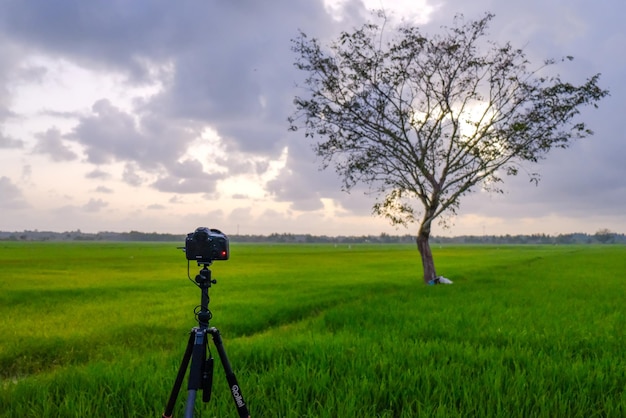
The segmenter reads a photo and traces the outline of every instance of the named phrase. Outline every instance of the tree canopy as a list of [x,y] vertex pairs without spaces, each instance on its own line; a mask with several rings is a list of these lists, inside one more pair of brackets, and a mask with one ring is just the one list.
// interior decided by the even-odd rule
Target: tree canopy
[[[460,15],[455,18],[453,26],[443,28],[442,33],[427,36],[414,26],[400,26],[387,33],[384,25],[368,23],[352,32],[344,32],[326,48],[303,32],[293,40],[297,68],[307,73],[303,87],[305,94],[295,98],[296,111],[289,119],[291,130],[304,129],[306,137],[313,138],[315,151],[323,160],[324,169],[332,164],[343,181],[344,189],[348,190],[360,183],[368,185],[378,196],[372,212],[386,217],[394,224],[418,223],[417,241],[424,268],[424,280],[428,282],[437,276],[428,241],[433,221],[444,214],[455,214],[463,196],[479,187],[500,193],[504,175],[516,175],[524,163],[541,161],[553,147],[566,148],[572,140],[593,134],[577,117],[582,106],[594,105],[609,92],[598,86],[599,74],[593,75],[579,85],[564,81],[548,70],[557,63],[572,61],[571,56],[561,60],[551,59],[532,69],[524,51],[508,43],[500,44],[486,39],[486,30],[494,15],[487,14],[479,20],[467,21]],[[539,181],[538,175],[531,173],[531,180]]]

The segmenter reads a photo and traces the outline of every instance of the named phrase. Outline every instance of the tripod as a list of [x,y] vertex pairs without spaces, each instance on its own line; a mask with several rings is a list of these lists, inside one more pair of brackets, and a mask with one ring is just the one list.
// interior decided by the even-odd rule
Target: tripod
[[203,393],[202,402],[210,402],[214,362],[209,350],[209,358],[207,358],[208,345],[207,334],[211,335],[213,341],[225,372],[227,381],[240,418],[250,418],[249,413],[238,383],[225,351],[219,330],[214,327],[209,328],[209,320],[213,317],[208,308],[209,302],[209,289],[212,284],[216,284],[216,280],[211,279],[211,271],[207,268],[211,263],[205,264],[194,280],[201,290],[201,305],[196,308],[195,312],[199,325],[191,330],[188,342],[178,373],[162,418],[171,418],[175,403],[189,364],[191,362],[188,380],[188,394],[185,412],[185,418],[192,418],[197,391],[201,389]]

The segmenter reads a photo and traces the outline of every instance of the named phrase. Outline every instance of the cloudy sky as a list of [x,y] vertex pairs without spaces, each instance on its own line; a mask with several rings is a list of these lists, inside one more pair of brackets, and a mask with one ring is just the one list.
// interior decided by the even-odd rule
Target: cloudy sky
[[326,41],[370,18],[369,9],[383,7],[393,19],[413,22],[432,34],[459,12],[474,20],[489,12],[496,13],[489,32],[492,39],[522,47],[533,62],[540,63],[546,58],[573,55],[576,59],[558,70],[564,78],[579,84],[594,73],[602,73],[601,86],[611,91],[598,110],[584,110],[583,117],[596,134],[550,156],[538,166],[527,168],[543,175],[538,188],[523,174],[507,180],[505,194],[492,196],[479,192],[465,198],[450,230],[434,229],[439,235],[594,232],[601,228],[626,233],[626,55],[625,3],[621,0],[527,0],[523,2],[488,0],[227,0],[0,0],[0,230],[127,231],[186,233],[198,226],[215,227],[231,234],[303,233],[336,235],[345,234],[414,233],[416,228],[398,230],[370,214],[373,197],[358,191],[343,193],[334,171],[322,171],[302,133],[289,132],[286,119],[293,111],[293,98],[302,92],[295,86],[302,77],[294,67],[290,41],[301,31]]

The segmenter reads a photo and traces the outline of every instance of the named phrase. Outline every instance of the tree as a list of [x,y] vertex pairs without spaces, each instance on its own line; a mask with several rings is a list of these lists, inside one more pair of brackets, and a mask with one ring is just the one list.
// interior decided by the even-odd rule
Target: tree
[[[296,109],[289,119],[291,130],[305,129],[305,136],[315,140],[314,148],[325,169],[332,164],[343,180],[343,189],[348,190],[360,183],[366,184],[378,196],[372,213],[387,217],[393,225],[419,224],[416,240],[422,262],[425,283],[437,277],[429,242],[432,221],[456,214],[462,197],[479,187],[494,192],[502,192],[500,185],[505,175],[516,175],[524,163],[540,161],[554,147],[566,148],[572,140],[593,134],[585,124],[575,120],[582,106],[595,104],[609,92],[598,87],[599,73],[579,85],[573,85],[547,72],[558,60],[548,60],[535,70],[528,70],[529,63],[524,52],[508,43],[501,45],[484,39],[488,24],[495,15],[487,14],[482,19],[465,22],[462,16],[456,16],[453,27],[444,27],[443,33],[428,37],[412,26],[398,26],[388,40],[382,26],[370,22],[350,33],[344,32],[326,48],[302,32],[291,43],[297,57],[295,67],[307,73],[303,86],[306,97],[297,96],[294,101]],[[537,182],[540,176],[531,172],[531,180]]]
[[614,242],[615,237],[615,233],[610,230],[606,228],[602,228],[595,233],[595,236],[596,240],[603,244],[605,244]]

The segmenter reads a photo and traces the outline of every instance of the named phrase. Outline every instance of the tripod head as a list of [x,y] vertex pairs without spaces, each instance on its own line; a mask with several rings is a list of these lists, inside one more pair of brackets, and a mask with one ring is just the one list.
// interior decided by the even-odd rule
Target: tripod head
[[203,267],[195,278],[195,282],[202,288],[204,286],[209,287],[213,284],[215,284],[218,282],[216,280],[211,278],[211,271],[208,267],[211,263],[202,263]]

